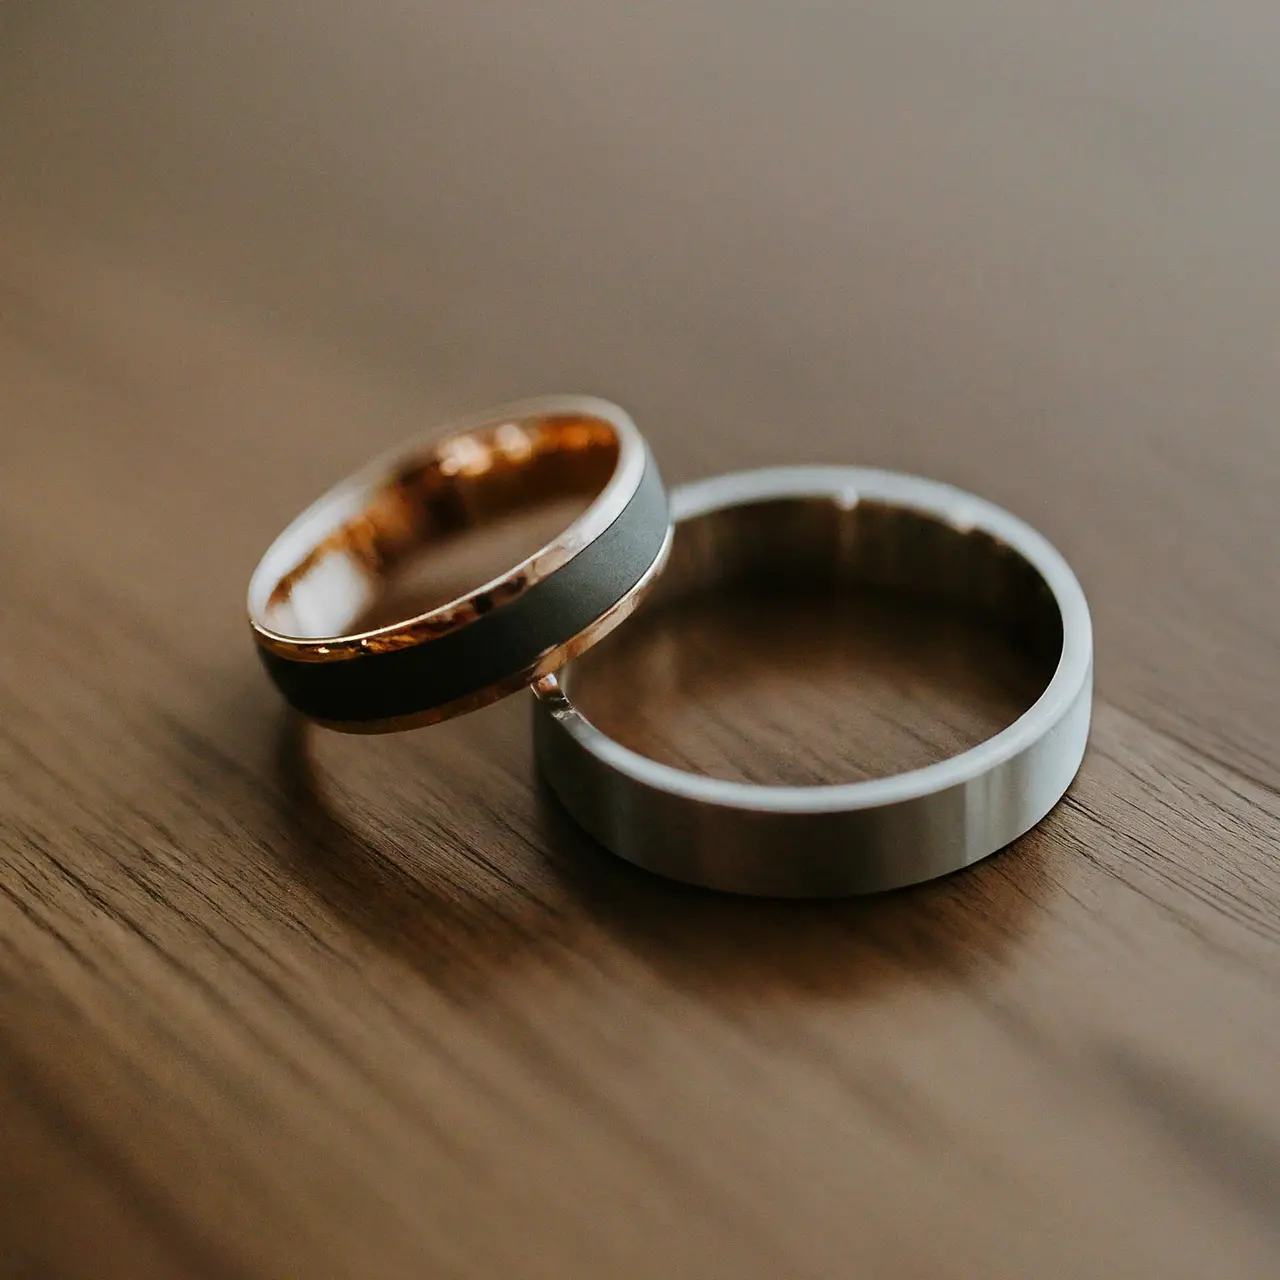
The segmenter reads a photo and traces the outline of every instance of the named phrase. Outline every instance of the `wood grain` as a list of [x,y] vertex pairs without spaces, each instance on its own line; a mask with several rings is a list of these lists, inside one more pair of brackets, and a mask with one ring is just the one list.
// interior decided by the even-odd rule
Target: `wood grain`
[[[367,4],[110,5],[11,3],[0,10],[0,1267],[4,1277],[998,1277],[1265,1277],[1280,1269],[1280,607],[1276,604],[1280,295],[1273,6],[1025,5],[738,6]],[[290,723],[257,667],[243,621],[242,588],[266,540],[315,493],[380,447],[465,408],[553,389],[598,391],[630,406],[673,480],[764,462],[847,461],[911,469],[970,487],[1032,519],[1070,556],[1095,607],[1099,705],[1089,758],[1071,794],[1037,831],[968,873],[875,900],[809,905],[735,900],[673,887],[614,861],[574,829],[534,780],[523,698],[421,734],[351,741]],[[1027,681],[999,643],[952,620],[884,612],[810,614],[805,643],[724,600],[616,636],[583,682],[598,714],[636,744],[729,776],[822,780],[901,768],[963,745],[1017,714]]]

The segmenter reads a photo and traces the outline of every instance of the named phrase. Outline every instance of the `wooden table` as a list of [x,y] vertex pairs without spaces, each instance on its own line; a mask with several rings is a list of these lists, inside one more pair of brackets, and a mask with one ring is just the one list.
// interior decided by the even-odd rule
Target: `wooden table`
[[[335,3],[88,6],[17,1],[0,10],[0,1267],[4,1277],[1216,1277],[1280,1275],[1280,524],[1280,162],[1274,4],[1114,0],[1057,7],[1004,0],[871,5]],[[917,471],[971,488],[1033,520],[1073,561],[1095,608],[1098,702],[1091,751],[1071,795],[1036,832],[966,874],[878,900],[806,905],[734,900],[677,888],[619,864],[576,832],[534,782],[524,697],[433,731],[372,741],[294,733],[256,663],[243,619],[243,586],[266,541],[307,500],[374,451],[463,410],[546,390],[593,390],[630,406],[674,482],[749,464],[841,460]],[[857,641],[814,616],[812,642],[770,632],[731,610],[668,633],[686,673],[650,699],[638,679],[608,705],[620,732],[711,769],[843,778],[937,757],[1008,715],[1017,682],[976,636],[875,617]],[[653,635],[610,659],[653,670]],[[727,618],[743,649],[717,663]]]

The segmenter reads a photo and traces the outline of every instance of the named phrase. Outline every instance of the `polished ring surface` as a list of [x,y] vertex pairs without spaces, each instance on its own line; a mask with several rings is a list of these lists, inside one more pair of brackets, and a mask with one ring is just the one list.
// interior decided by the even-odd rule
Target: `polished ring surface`
[[[527,686],[601,639],[636,607],[665,564],[672,533],[665,489],[645,441],[625,411],[605,401],[583,396],[551,396],[504,406],[458,423],[386,455],[335,487],[290,524],[267,551],[249,583],[248,609],[255,640],[269,675],[292,706],[316,721],[347,732],[383,732],[429,724],[475,709]],[[591,504],[564,532],[511,570],[437,609],[364,631],[359,624],[398,569],[423,550],[542,501],[591,495]]]
[[552,789],[581,826],[621,857],[667,877],[720,890],[769,896],[826,897],[887,890],[927,880],[972,864],[1008,844],[1040,821],[1061,798],[1082,763],[1092,702],[1092,629],[1085,596],[1064,558],[1029,525],[990,503],[943,484],[889,472],[841,467],[801,467],[737,473],[686,486],[671,493],[676,543],[658,595],[666,599],[722,582],[808,579],[835,590],[853,586],[926,594],[982,609],[1010,628],[1044,665],[1047,686],[1036,702],[1007,729],[962,754],[907,773],[852,784],[803,787],[751,785],[694,774],[648,759],[602,734],[571,703],[572,667],[536,683],[535,738],[538,763]]

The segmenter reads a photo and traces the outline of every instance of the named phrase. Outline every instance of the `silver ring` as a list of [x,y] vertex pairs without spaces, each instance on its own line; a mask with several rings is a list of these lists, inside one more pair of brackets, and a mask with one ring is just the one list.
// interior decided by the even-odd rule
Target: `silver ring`
[[1092,627],[1084,592],[1063,557],[1029,525],[989,502],[943,484],[885,471],[840,467],[797,467],[737,473],[682,487],[670,495],[676,532],[672,556],[654,599],[730,578],[806,574],[836,589],[852,584],[930,594],[984,609],[1017,632],[1052,672],[1039,699],[1008,728],[960,755],[899,775],[849,784],[802,787],[752,785],[698,775],[656,762],[612,740],[586,720],[570,700],[572,665],[536,683],[535,740],[538,763],[548,783],[578,823],[614,853],[651,871],[688,883],[744,894],[793,897],[839,896],[898,888],[961,869],[1004,847],[1038,823],[1061,798],[1081,765],[1088,735],[1092,696]]

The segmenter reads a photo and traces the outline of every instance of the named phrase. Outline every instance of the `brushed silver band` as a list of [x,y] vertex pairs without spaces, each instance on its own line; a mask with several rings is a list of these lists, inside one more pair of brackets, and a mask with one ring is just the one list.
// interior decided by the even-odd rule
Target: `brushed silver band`
[[1047,687],[1035,703],[1006,730],[958,756],[896,776],[843,785],[800,787],[750,785],[697,775],[648,759],[602,734],[570,701],[572,665],[536,683],[535,744],[540,770],[563,804],[585,829],[616,854],[656,873],[705,887],[747,894],[794,897],[838,896],[891,889],[931,879],[974,863],[1013,841],[1041,820],[1063,795],[1084,758],[1092,703],[1092,628],[1084,593],[1063,557],[1034,529],[995,505],[946,485],[895,473],[847,467],[799,467],[738,473],[679,488],[671,496],[676,541],[657,596],[736,576],[807,575],[837,588],[851,583],[938,595],[981,608],[1014,630],[1046,659]]

